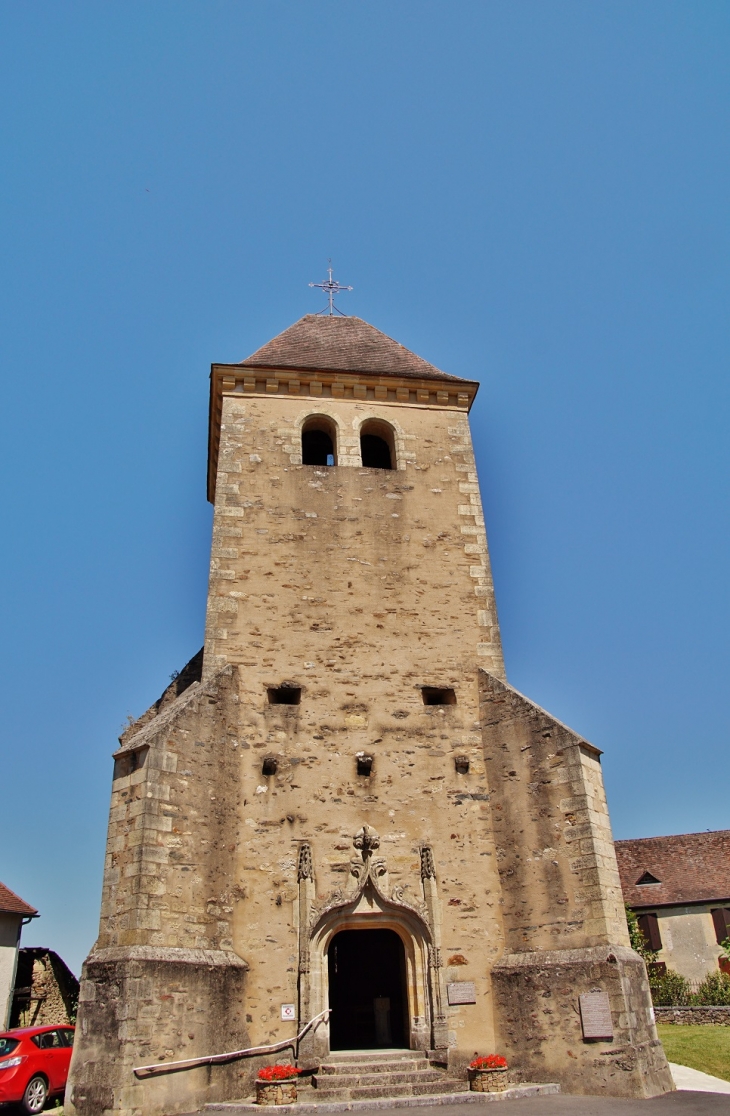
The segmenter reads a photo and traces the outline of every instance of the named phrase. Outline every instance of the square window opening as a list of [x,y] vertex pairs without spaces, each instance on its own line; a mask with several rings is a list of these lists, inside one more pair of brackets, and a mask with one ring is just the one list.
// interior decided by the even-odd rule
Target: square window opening
[[456,695],[453,688],[422,687],[422,696],[424,705],[456,705]]
[[268,703],[274,705],[299,705],[301,700],[301,688],[293,685],[284,685],[277,687],[267,687]]

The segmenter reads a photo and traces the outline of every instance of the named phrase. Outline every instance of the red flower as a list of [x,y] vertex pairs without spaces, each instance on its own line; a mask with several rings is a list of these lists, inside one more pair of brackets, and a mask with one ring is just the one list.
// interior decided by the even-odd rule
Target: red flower
[[258,1072],[258,1079],[262,1081],[276,1081],[289,1079],[297,1076],[301,1072],[298,1068],[289,1064],[262,1067]]
[[470,1063],[469,1068],[473,1070],[496,1069],[504,1069],[508,1066],[506,1059],[502,1056],[494,1054],[486,1056],[478,1056]]

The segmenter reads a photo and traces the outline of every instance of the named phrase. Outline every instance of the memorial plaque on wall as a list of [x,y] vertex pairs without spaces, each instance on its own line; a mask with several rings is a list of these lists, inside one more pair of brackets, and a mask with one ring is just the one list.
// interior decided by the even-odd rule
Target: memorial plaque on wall
[[613,1030],[609,998],[607,993],[602,990],[589,993],[581,994],[579,998],[581,1020],[584,1040],[593,1039],[613,1039]]
[[453,982],[447,984],[447,995],[449,1005],[462,1004],[471,1004],[476,1002],[475,982]]

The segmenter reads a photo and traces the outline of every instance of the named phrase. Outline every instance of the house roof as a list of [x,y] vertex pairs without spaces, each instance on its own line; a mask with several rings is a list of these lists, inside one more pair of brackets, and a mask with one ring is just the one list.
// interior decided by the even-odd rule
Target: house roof
[[362,319],[355,317],[310,315],[303,317],[241,362],[240,366],[283,369],[343,372],[360,372],[428,379],[451,380],[461,382],[461,378],[443,372]]
[[[730,829],[661,837],[616,841],[615,845],[624,898],[633,909],[707,902],[730,904]],[[650,882],[652,876],[657,882]]]
[[0,881],[0,913],[12,913],[21,915],[27,917],[38,917],[38,911],[23,900],[2,883]]

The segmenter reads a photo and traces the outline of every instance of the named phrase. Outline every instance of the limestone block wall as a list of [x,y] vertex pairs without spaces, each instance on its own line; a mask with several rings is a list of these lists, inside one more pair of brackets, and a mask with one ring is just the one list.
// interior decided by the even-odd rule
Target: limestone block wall
[[[557,1080],[567,1092],[619,1096],[654,1096],[674,1088],[656,1029],[644,961],[629,948],[627,925],[597,750],[505,683],[480,672],[482,734],[503,900],[505,952],[491,971],[498,1042],[524,1080]],[[579,995],[600,990],[608,995],[613,1032],[611,1041],[586,1041],[581,1028]]]
[[[215,507],[204,668],[207,675],[229,661],[246,665],[252,687],[272,678],[296,676],[316,684],[335,671],[356,683],[398,663],[409,664],[419,679],[438,678],[439,671],[478,662],[499,677],[504,672],[482,509],[467,416],[454,410],[336,400],[308,400],[285,396],[244,398],[232,392],[224,396]],[[315,414],[325,414],[337,431],[337,465],[329,468],[301,465],[301,426]],[[360,465],[358,431],[363,422],[376,417],[394,430],[397,470],[363,469]]]
[[235,748],[239,698],[234,671],[228,669],[204,688],[194,684],[164,713],[126,741],[115,757],[98,949],[139,944],[204,949],[230,949],[234,895],[230,894],[231,857],[237,841],[238,786]]
[[482,728],[496,846],[504,897],[503,911],[507,951],[583,948],[610,943],[629,946],[623,901],[600,766],[599,751],[506,684],[484,673],[480,675]]
[[[640,957],[628,948],[615,946],[518,953],[505,956],[492,972],[499,1046],[524,1081],[558,1081],[565,1093],[622,1097],[650,1097],[674,1090],[673,1082],[655,1026],[645,967]],[[607,993],[613,1025],[612,1041],[584,1040],[578,1002],[579,993],[601,991]]]
[[239,795],[237,732],[239,694],[235,668],[228,667],[202,687],[196,683],[135,734],[127,737],[115,760],[99,938],[82,972],[76,1040],[67,1090],[67,1111],[92,1116],[107,1112],[138,1116],[186,1110],[192,1100],[220,1099],[235,1073],[176,1075],[141,1083],[133,1075],[134,1066],[237,1049],[249,1045],[245,1009],[246,960],[233,949],[234,909],[242,895],[234,869],[238,839]]

